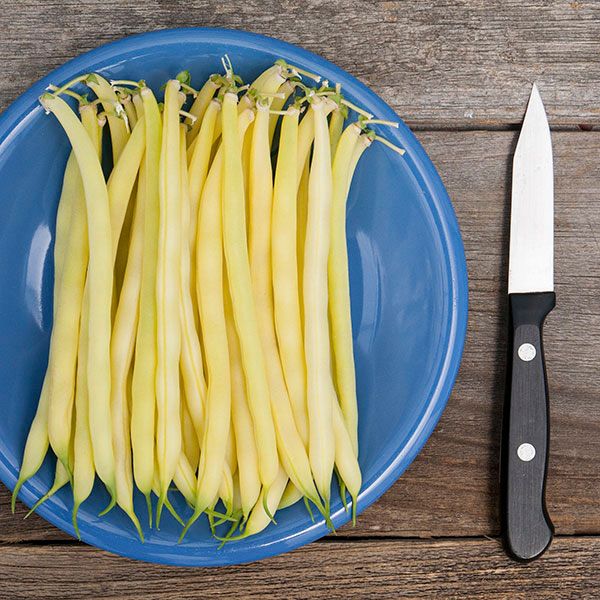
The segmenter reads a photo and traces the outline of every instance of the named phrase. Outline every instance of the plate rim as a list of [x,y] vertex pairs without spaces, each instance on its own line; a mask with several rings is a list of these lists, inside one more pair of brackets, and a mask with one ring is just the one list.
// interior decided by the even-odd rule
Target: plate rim
[[[113,58],[121,54],[150,46],[184,42],[188,36],[197,41],[226,43],[230,41],[239,46],[261,48],[266,46],[289,59],[296,56],[300,64],[309,62],[350,82],[350,87],[382,108],[377,117],[399,121],[399,129],[390,131],[388,137],[400,139],[416,170],[435,210],[436,224],[443,246],[452,298],[448,341],[435,385],[432,390],[428,406],[402,449],[391,462],[359,497],[357,512],[362,512],[385,493],[400,477],[417,456],[435,428],[452,392],[462,357],[466,335],[468,312],[468,279],[464,247],[454,208],[435,166],[417,139],[404,122],[382,98],[352,75],[321,56],[299,46],[272,37],[243,30],[206,27],[163,28],[132,35],[98,46],[67,61],[37,81],[11,103],[0,116],[0,155],[27,117],[43,109],[36,101],[50,82],[60,82],[90,69],[85,65]],[[81,536],[84,542],[115,554],[142,561],[181,566],[221,566],[251,562],[290,551],[328,534],[324,522],[272,543],[230,554],[215,553],[211,559],[201,555],[199,562],[192,554],[165,554],[144,552],[144,546],[132,545],[121,548],[105,543],[103,537],[89,532]],[[48,503],[36,510],[41,517],[68,534],[74,535],[71,523],[57,516]],[[0,455],[0,479],[11,492],[14,488],[16,479]],[[24,486],[18,498],[30,508],[36,499]],[[337,528],[349,520],[342,510],[332,517]]]

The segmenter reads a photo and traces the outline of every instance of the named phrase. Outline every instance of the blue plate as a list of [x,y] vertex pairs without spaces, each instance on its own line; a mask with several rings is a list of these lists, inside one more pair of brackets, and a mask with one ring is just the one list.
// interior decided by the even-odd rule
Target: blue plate
[[[279,57],[340,84],[348,98],[382,119],[401,121],[399,130],[385,129],[387,138],[407,150],[404,158],[376,143],[364,155],[357,170],[348,205],[348,231],[354,340],[360,415],[360,461],[365,483],[358,502],[359,513],[381,496],[409,466],[433,430],[447,402],[459,366],[467,322],[467,272],[460,233],[451,204],[437,172],[417,140],[388,105],[349,74],[312,53],[274,39],[238,31],[211,29],[181,29],[142,34],[100,47],[65,64],[34,85],[0,116],[0,407],[0,478],[11,490],[15,485],[27,433],[36,408],[47,359],[52,320],[53,244],[57,203],[69,145],[54,116],[46,116],[36,100],[50,83],[59,85],[82,73],[96,71],[114,79],[144,79],[155,89],[182,69],[189,69],[196,84],[221,68],[220,58],[227,52],[237,72],[248,81]],[[204,521],[193,527],[183,543],[177,544],[180,526],[167,514],[159,531],[146,529],[146,543],[140,543],[127,517],[117,508],[103,518],[97,517],[109,497],[99,484],[79,512],[82,539],[89,544],[132,558],[161,563],[188,566],[212,566],[248,562],[294,549],[328,533],[322,518],[312,523],[301,503],[277,513],[278,525],[271,525],[259,535],[218,549]],[[71,535],[71,493],[66,487],[37,510],[41,516]],[[54,462],[48,457],[39,473],[22,487],[20,499],[30,507],[52,484]],[[350,519],[337,499],[332,506],[334,524],[339,527]],[[188,509],[177,492],[172,497],[177,509],[187,515]],[[134,498],[139,516],[146,514],[143,497]]]

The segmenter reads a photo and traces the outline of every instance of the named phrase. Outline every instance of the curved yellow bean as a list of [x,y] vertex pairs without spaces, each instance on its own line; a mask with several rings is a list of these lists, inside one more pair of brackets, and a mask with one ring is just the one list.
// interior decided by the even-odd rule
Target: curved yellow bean
[[211,76],[205,83],[198,93],[189,111],[190,114],[196,117],[196,120],[192,122],[191,119],[187,118],[188,123],[192,125],[187,133],[187,146],[191,145],[199,134],[207,109],[216,91],[219,89],[220,85],[215,77]]
[[358,417],[350,306],[350,296],[346,232],[346,201],[348,189],[349,170],[354,150],[357,145],[361,131],[357,125],[351,124],[346,128],[341,136],[333,164],[333,186],[331,212],[331,234],[328,263],[328,280],[330,327],[334,372],[334,378],[343,416],[351,439],[355,454],[358,455],[358,440],[357,435]]
[[261,484],[258,468],[258,458],[252,420],[247,401],[244,376],[238,338],[235,328],[229,290],[226,284],[224,293],[225,303],[225,313],[229,351],[232,405],[231,409],[233,430],[235,435],[240,499],[240,505],[244,519],[248,517],[260,494]]
[[[111,406],[115,463],[116,498],[118,504],[129,517],[135,526],[139,536],[143,541],[143,534],[133,506],[133,491],[130,422],[130,416],[127,398],[127,387],[138,323],[144,240],[144,214],[145,202],[144,198],[145,188],[140,186],[136,203],[127,263],[112,334],[111,345]],[[145,179],[143,163],[140,172],[140,181]]]
[[[88,259],[88,241],[86,207],[87,200],[83,196],[84,183],[79,174],[81,167],[77,158],[77,175],[80,192],[72,201],[68,240],[64,252],[64,259],[59,270],[59,289],[55,291],[55,317],[51,340],[47,375],[49,404],[48,413],[48,430],[49,440],[55,453],[68,470],[68,455],[71,436],[71,416],[73,407],[79,334]],[[99,168],[96,137],[98,131],[95,108],[89,106],[81,110],[82,122],[80,123],[64,101],[59,99],[63,103],[57,105],[67,119],[78,126],[77,130],[92,152],[91,161],[95,161]],[[103,177],[100,185],[106,190]]]
[[94,92],[101,101],[103,107],[107,114],[108,123],[110,131],[113,156],[113,163],[116,165],[121,153],[125,146],[129,137],[129,132],[126,124],[123,118],[115,115],[115,106],[119,104],[119,100],[115,91],[107,80],[98,74],[93,74],[88,77],[87,84]]
[[[282,96],[273,98],[270,107],[272,111],[280,111],[283,107],[294,90],[294,84],[289,81],[285,81],[276,92]],[[269,132],[269,141],[271,145],[273,140],[278,120],[279,115],[275,114],[270,115]]]

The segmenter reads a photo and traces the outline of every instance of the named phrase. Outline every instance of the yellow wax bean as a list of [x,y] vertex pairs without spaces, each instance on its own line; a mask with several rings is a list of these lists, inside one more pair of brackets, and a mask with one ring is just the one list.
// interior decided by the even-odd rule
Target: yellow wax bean
[[113,256],[116,258],[119,243],[132,193],[145,148],[145,119],[138,121],[118,160],[113,169],[107,183],[110,207],[110,217],[113,246]]
[[211,76],[205,83],[198,93],[189,111],[190,114],[197,118],[193,122],[189,117],[185,119],[191,125],[190,129],[187,133],[187,146],[191,145],[199,134],[206,111],[215,93],[220,87],[218,80],[215,76]]
[[207,107],[199,132],[194,145],[194,149],[189,162],[189,188],[190,207],[189,230],[190,240],[190,289],[194,311],[194,317],[197,329],[199,317],[195,291],[196,287],[196,270],[195,266],[196,252],[196,235],[198,216],[198,210],[201,193],[205,183],[210,163],[211,151],[215,125],[218,120],[221,104],[216,100],[212,100]]
[[297,172],[296,170],[297,181],[297,185],[300,186],[301,179],[310,154],[310,150],[313,144],[314,138],[314,116],[312,111],[309,109],[300,122],[298,129]]
[[304,308],[302,300],[303,294],[304,257],[307,219],[308,211],[308,192],[309,170],[309,162],[307,158],[304,166],[300,182],[298,187],[297,202],[297,237],[296,241],[297,245],[298,281],[298,289],[300,301],[300,308],[301,322],[304,323]]
[[306,365],[305,365],[297,265],[297,206],[296,202],[298,109],[290,109],[283,119],[281,133],[274,188],[271,234],[272,240],[272,249],[274,316],[282,366],[296,425],[306,447],[308,447],[308,425],[306,401]]
[[278,510],[282,510],[294,504],[300,500],[303,496],[302,492],[297,489],[293,482],[289,481],[281,498],[278,508]]
[[156,401],[157,409],[156,440],[159,474],[159,498],[156,517],[158,528],[163,504],[175,472],[181,451],[180,397],[179,378],[179,360],[181,349],[180,303],[181,221],[181,185],[179,112],[182,101],[179,82],[171,79],[166,85],[161,156],[159,170],[159,194],[160,216],[157,272],[156,279],[157,335]]
[[345,119],[347,115],[347,107],[342,105],[335,108],[331,114],[329,126],[331,157],[333,162],[335,159],[335,155],[342,132]]
[[332,394],[333,419],[332,417],[335,446],[335,463],[339,476],[350,493],[353,502],[352,515],[352,520],[355,524],[356,516],[356,505],[358,496],[362,482],[362,477],[355,450],[352,441],[345,424],[336,396]]
[[146,127],[146,139],[144,159],[144,179],[140,179],[138,186],[144,186],[144,253],[142,261],[142,279],[140,293],[140,314],[136,341],[132,385],[131,435],[133,454],[133,466],[135,482],[140,491],[145,495],[150,519],[151,515],[150,495],[152,490],[154,474],[155,437],[157,317],[156,310],[156,274],[158,254],[159,219],[159,167],[162,133],[162,120],[154,94],[149,88],[143,88],[140,93],[144,108],[144,120]]
[[144,118],[144,107],[142,98],[141,93],[135,93],[133,96],[133,102],[136,112],[136,121]]
[[82,195],[82,184],[75,156],[72,151],[69,156],[65,170],[62,189],[57,211],[55,233],[54,256],[54,294],[53,299],[54,313],[57,308],[58,295],[63,264],[67,247],[74,199],[77,194]]
[[[122,289],[116,313],[111,342],[111,405],[117,503],[131,519],[142,541],[143,536],[139,522],[133,508],[133,490],[130,421],[130,416],[127,398],[127,387],[138,323],[144,240],[144,230],[145,186],[140,186],[135,207],[133,226],[131,232],[131,241]],[[143,163],[140,172],[140,181],[145,179]]]
[[[180,139],[181,197],[181,214],[182,234],[180,240],[181,247],[180,256],[180,273],[181,279],[179,293],[179,308],[181,324],[181,370],[187,410],[195,431],[199,443],[202,439],[206,385],[203,369],[202,354],[195,321],[194,308],[191,295],[190,276],[190,241],[189,237],[190,207],[188,172],[185,156],[186,149],[185,144],[185,127],[181,124]],[[193,461],[194,467],[199,463]]]
[[103,107],[107,114],[107,118],[110,131],[113,156],[113,163],[116,164],[126,144],[129,137],[129,133],[125,119],[115,115],[115,106],[120,104],[116,93],[111,84],[98,74],[91,74],[86,83],[94,92],[101,101]]
[[137,121],[137,113],[134,105],[132,99],[131,95],[125,95],[120,98],[121,103],[125,111],[128,126],[131,131],[134,128]]
[[57,460],[55,467],[55,475],[53,484],[46,494],[39,499],[31,508],[24,518],[28,518],[33,512],[69,482],[70,478],[69,471],[66,469],[61,461]]
[[[294,90],[294,84],[289,81],[285,81],[279,88],[277,93],[281,95],[272,99],[270,107],[272,111],[280,111],[283,107]],[[278,120],[278,115],[273,113],[270,117],[269,130],[269,142],[272,144],[273,139]]]
[[308,109],[313,113],[315,133],[314,152],[309,175],[309,192],[304,261],[303,293],[304,307],[304,337],[307,372],[307,401],[310,433],[309,452],[311,467],[317,488],[328,510],[335,449],[333,434],[331,396],[333,392],[333,384],[330,371],[330,357],[327,286],[327,261],[330,245],[332,187],[332,176],[329,135],[326,117],[326,101],[316,98]]
[[115,247],[115,262],[114,279],[115,297],[118,298],[121,293],[129,249],[134,209],[133,199],[135,195],[132,191],[135,184],[137,172],[144,151],[145,127],[143,118],[135,126],[121,153],[108,181],[109,198],[111,205],[111,222]]
[[330,326],[334,371],[334,378],[343,416],[351,439],[355,454],[358,455],[358,442],[357,435],[358,419],[350,305],[350,298],[346,230],[346,202],[348,189],[349,169],[353,154],[362,131],[357,125],[351,124],[345,130],[340,139],[333,165],[333,186],[331,216],[331,236],[328,263],[328,281]]
[[195,506],[196,490],[197,483],[195,474],[190,462],[184,454],[181,454],[173,480],[175,484],[186,500],[189,505],[193,507]]
[[219,495],[225,507],[227,516],[232,515],[233,507],[233,478],[231,470],[226,461],[223,466],[223,470],[219,486]]
[[223,166],[222,188],[223,206],[223,242],[227,268],[227,274],[232,301],[234,319],[239,338],[246,383],[248,402],[252,416],[259,460],[259,470],[262,484],[268,489],[277,475],[278,460],[275,433],[269,398],[269,389],[264,358],[259,334],[257,317],[252,288],[246,236],[245,203],[241,154],[237,117],[237,96],[232,93],[225,93],[222,110]]
[[195,429],[187,407],[186,402],[181,402],[180,411],[181,409],[182,435],[183,453],[190,465],[198,465],[199,461],[200,448],[199,443],[198,436]]
[[232,408],[232,426],[235,434],[240,500],[243,517],[247,519],[260,494],[261,485],[258,467],[258,458],[252,420],[248,405],[239,342],[235,328],[230,296],[228,286],[225,286],[225,313],[229,350]]
[[87,373],[89,328],[88,330],[89,314],[89,304],[84,304],[82,311],[78,353],[77,376],[75,392],[75,417],[73,481],[73,498],[72,521],[77,537],[80,538],[78,526],[77,516],[80,505],[89,497],[93,488],[95,477],[95,468],[90,428],[88,378]]
[[[93,488],[95,477],[95,468],[90,430],[88,380],[87,376],[89,325],[89,302],[83,302],[79,332],[79,344],[77,356],[77,372],[75,390],[75,425],[73,439],[73,498],[72,521],[76,534],[79,538],[77,516],[80,505],[89,497]],[[82,196],[78,204],[79,211],[74,213],[71,226],[72,236],[77,232],[74,228],[80,221],[83,225],[82,245],[79,253],[85,256],[84,271],[87,264],[88,248],[87,219],[85,213],[85,202]],[[99,158],[101,155],[101,146],[98,142],[96,146]]]

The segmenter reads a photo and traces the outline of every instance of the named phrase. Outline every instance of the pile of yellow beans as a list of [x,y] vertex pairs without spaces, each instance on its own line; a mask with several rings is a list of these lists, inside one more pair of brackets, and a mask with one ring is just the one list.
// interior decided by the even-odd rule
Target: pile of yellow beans
[[[182,524],[181,540],[196,520],[205,514],[216,540],[230,541],[256,534],[275,521],[275,513],[302,499],[312,517],[314,507],[332,529],[330,510],[333,473],[337,475],[343,502],[354,518],[362,479],[358,461],[358,423],[346,238],[346,201],[357,162],[375,139],[403,153],[377,134],[372,126],[395,126],[357,108],[320,77],[279,60],[247,86],[224,57],[224,74],[213,74],[198,91],[185,71],[165,83],[163,103],[143,81],[108,81],[96,73],[81,76],[59,88],[52,86],[39,101],[61,124],[72,148],[65,170],[57,216],[54,255],[54,316],[47,371],[25,449],[12,506],[23,483],[36,474],[50,448],[57,460],[54,485],[32,510],[68,483],[73,493],[73,525],[78,536],[77,512],[90,495],[97,475],[111,497],[103,514],[117,506],[126,513],[143,541],[143,528],[133,506],[134,487],[146,498],[148,527],[159,526],[164,507]],[[191,509],[189,515],[176,514],[168,496],[179,491]],[[96,98],[78,93],[84,85]],[[357,117],[347,125],[349,112]]]

